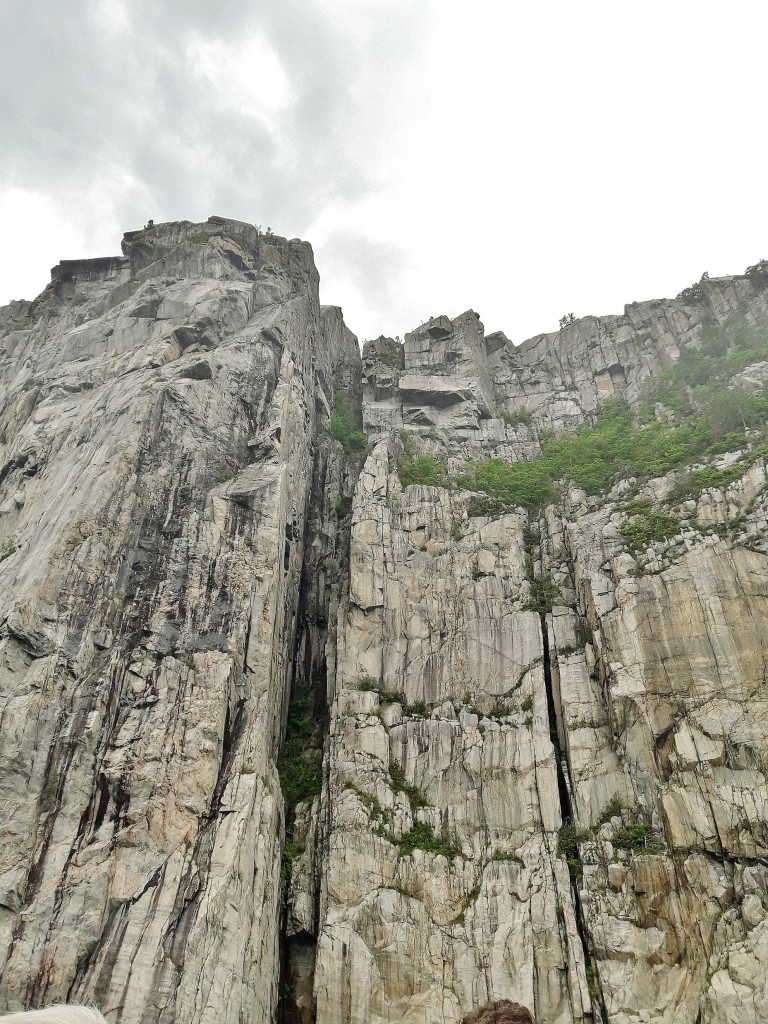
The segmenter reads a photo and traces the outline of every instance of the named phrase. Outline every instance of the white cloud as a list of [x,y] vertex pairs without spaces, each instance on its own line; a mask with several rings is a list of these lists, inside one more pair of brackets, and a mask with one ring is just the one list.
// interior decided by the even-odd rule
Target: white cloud
[[[2,283],[3,301],[33,297],[29,290],[29,265],[42,268],[57,265],[63,252],[79,253],[85,239],[77,227],[51,199],[38,193],[13,188],[0,192],[0,221],[3,225],[3,234],[12,244],[12,252],[8,249],[2,264]],[[35,293],[41,291],[49,279],[47,275],[35,285]]]
[[199,32],[192,32],[187,42],[185,54],[188,68],[191,74],[206,81],[217,95],[222,105],[264,122],[273,131],[277,130],[276,116],[288,106],[291,100],[290,83],[278,56],[262,34],[251,33],[235,47],[223,40],[204,38]]
[[114,35],[121,35],[130,29],[130,12],[126,0],[89,0],[88,6],[92,17],[102,30]]

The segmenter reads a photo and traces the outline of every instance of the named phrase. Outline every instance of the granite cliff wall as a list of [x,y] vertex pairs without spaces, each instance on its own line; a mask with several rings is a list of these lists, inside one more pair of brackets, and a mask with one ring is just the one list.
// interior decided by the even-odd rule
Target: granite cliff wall
[[[41,297],[0,310],[0,807],[0,1005],[10,1009],[64,999],[94,1000],[112,1022],[454,1023],[489,999],[514,998],[547,1024],[587,1021],[707,1024],[768,1021],[768,716],[768,497],[765,425],[750,419],[768,379],[768,275],[761,265],[740,277],[702,281],[678,299],[627,306],[623,316],[584,319],[515,347],[501,334],[486,336],[477,313],[435,318],[398,342],[383,337],[359,349],[336,308],[320,306],[310,246],[215,217],[205,224],[170,223],[126,235],[121,259],[61,263]],[[601,422],[626,401],[649,437],[664,438],[664,458],[638,465],[628,459],[602,489],[562,469],[544,499],[494,489],[498,467],[551,460],[555,440]],[[696,408],[682,415],[684,391],[740,413],[707,448]],[[699,373],[680,391],[675,366]]]

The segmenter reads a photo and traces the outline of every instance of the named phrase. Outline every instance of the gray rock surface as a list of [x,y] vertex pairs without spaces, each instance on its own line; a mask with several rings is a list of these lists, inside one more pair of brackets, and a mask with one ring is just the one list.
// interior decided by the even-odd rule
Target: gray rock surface
[[[768,327],[768,281],[764,272],[702,282],[683,299],[631,304],[621,316],[584,319],[515,347],[501,334],[486,337],[477,313],[435,317],[399,341],[379,337],[360,352],[337,307],[320,307],[311,248],[221,217],[202,224],[173,223],[126,234],[121,258],[62,262],[41,297],[0,312],[0,1009],[68,999],[98,1003],[113,1024],[227,1021],[237,1024],[454,1024],[486,1002],[509,999],[529,1007],[539,1023],[706,1024],[768,1021],[768,470],[764,453],[739,464],[736,450],[717,457],[726,481],[671,502],[680,474],[620,485],[596,498],[570,485],[541,513],[485,507],[461,487],[402,485],[398,469],[404,457],[436,459],[451,478],[486,457],[517,463],[540,455],[542,432],[572,430],[616,397],[638,408],[644,382],[699,345],[708,326],[734,315]],[[630,549],[625,538],[629,493],[680,519],[673,535]],[[764,360],[734,372],[733,384],[757,394],[766,384]],[[536,588],[546,578],[554,589],[544,605]]]
[[69,999],[98,1002],[110,1020],[269,1021],[277,1002],[281,921],[280,876],[284,810],[275,764],[296,652],[299,596],[313,476],[337,377],[359,376],[359,352],[337,311],[320,309],[311,248],[302,242],[262,236],[250,225],[222,222],[169,224],[126,237],[124,259],[61,266],[22,324],[17,317],[0,342],[2,385],[0,548],[13,551],[0,564],[0,999],[5,1007]]

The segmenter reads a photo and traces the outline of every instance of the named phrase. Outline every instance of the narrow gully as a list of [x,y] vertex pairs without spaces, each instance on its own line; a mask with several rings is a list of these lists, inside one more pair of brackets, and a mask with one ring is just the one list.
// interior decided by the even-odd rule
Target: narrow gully
[[[573,821],[573,805],[570,786],[566,773],[564,752],[561,744],[552,683],[552,658],[545,612],[540,614],[540,624],[542,636],[545,687],[548,709],[550,736],[555,752],[555,762],[561,810],[561,818],[564,823]],[[596,965],[592,950],[577,881],[571,877],[571,887],[575,913],[575,922],[584,953],[585,962],[593,978],[597,981]],[[589,985],[594,1018],[608,1024],[607,1015],[599,985]]]

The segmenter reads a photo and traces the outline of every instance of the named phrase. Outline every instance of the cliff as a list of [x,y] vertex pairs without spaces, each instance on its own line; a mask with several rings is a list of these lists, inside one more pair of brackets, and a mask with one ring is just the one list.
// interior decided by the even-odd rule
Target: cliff
[[12,1009],[64,999],[96,1002],[111,1022],[454,1023],[489,999],[513,998],[531,1008],[538,1022],[768,1022],[768,783],[768,488],[768,268],[697,284],[678,299],[629,305],[622,316],[584,319],[515,347],[501,334],[486,336],[477,313],[432,319],[398,343],[384,337],[359,348],[335,307],[321,307],[311,248],[219,217],[202,224],[168,223],[125,235],[122,258],[61,263],[39,299],[0,309],[0,1006]]

